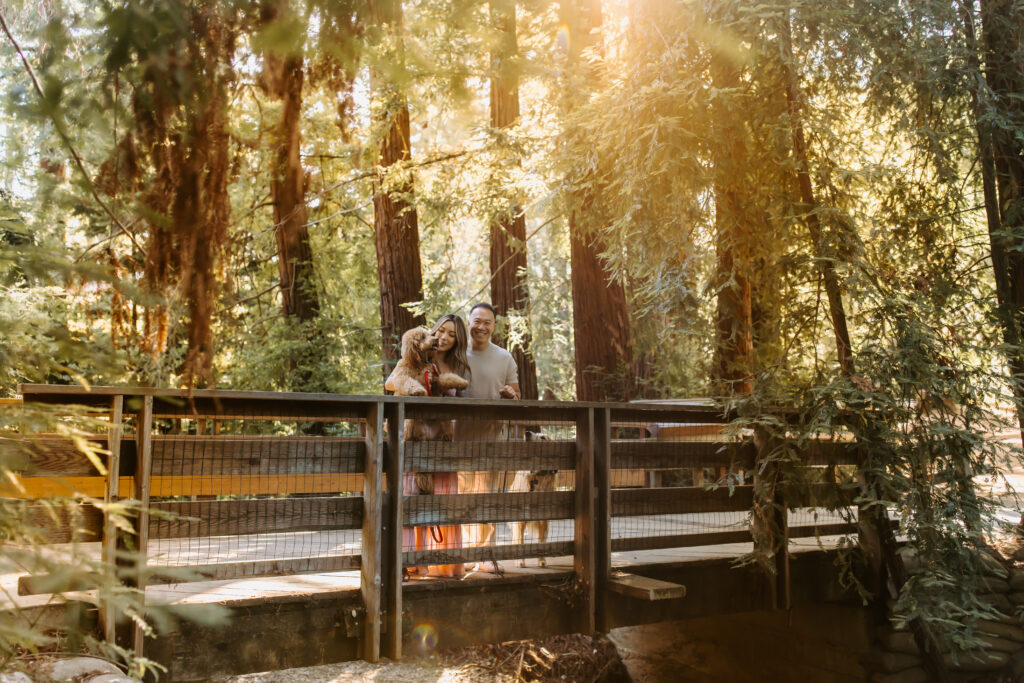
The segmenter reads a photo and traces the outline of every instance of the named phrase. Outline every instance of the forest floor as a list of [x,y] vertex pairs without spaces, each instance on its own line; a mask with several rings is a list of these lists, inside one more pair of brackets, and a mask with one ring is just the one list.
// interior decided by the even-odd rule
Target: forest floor
[[424,657],[411,657],[398,662],[384,660],[376,664],[359,661],[238,676],[226,680],[232,683],[353,683],[364,681],[379,683],[467,683],[536,681],[542,683],[582,682],[595,683],[629,683],[631,679],[612,642],[605,636],[567,635],[532,641],[518,641],[458,649]]

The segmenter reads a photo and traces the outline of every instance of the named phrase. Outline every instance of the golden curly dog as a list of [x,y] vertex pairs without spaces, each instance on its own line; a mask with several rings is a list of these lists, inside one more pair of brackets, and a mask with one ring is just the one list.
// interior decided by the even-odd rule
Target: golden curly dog
[[[402,338],[402,357],[387,380],[397,396],[445,396],[451,390],[466,389],[468,381],[453,373],[440,373],[433,360],[440,341],[425,328],[417,327],[405,332]],[[405,437],[406,441],[439,440],[449,441],[453,439],[452,420],[405,420]]]

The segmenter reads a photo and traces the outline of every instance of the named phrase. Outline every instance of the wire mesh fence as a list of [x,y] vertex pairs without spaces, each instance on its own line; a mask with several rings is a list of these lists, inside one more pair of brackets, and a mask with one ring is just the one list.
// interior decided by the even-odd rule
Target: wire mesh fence
[[309,416],[300,404],[279,403],[266,406],[246,404],[220,406],[216,413],[181,416],[172,408],[157,406],[152,432],[148,561],[153,567],[188,567],[215,578],[351,568],[360,552],[365,424],[362,418]]
[[[405,525],[401,544],[411,574],[458,577],[466,571],[460,557],[493,569],[500,560],[514,560],[523,567],[527,558],[538,558],[537,564],[544,566],[547,556],[571,554],[574,535],[574,474],[576,458],[575,423],[458,418],[448,431],[453,438],[405,442],[403,485]],[[457,560],[441,564],[422,564],[421,560],[429,558]],[[406,434],[429,432],[406,426]]]
[[724,433],[724,424],[713,422],[648,421],[613,420],[611,427],[611,546],[613,551],[634,550],[702,545],[749,539],[747,528],[751,497],[748,481],[753,464],[753,447]]

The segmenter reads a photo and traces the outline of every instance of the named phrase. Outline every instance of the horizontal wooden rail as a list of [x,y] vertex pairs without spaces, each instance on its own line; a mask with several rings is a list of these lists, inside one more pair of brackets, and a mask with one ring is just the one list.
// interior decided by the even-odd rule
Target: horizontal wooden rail
[[420,441],[405,443],[404,462],[405,471],[416,472],[493,471],[541,470],[567,470],[575,468],[575,441],[529,441],[464,442]]
[[[296,531],[317,531],[355,529],[362,527],[362,499],[358,497],[339,498],[322,498],[231,500],[180,502],[157,502],[150,505],[154,513],[150,521],[149,539],[187,538]],[[156,513],[175,515],[176,519],[155,519]]]
[[661,535],[655,535],[643,537],[624,537],[611,539],[611,551],[618,552],[672,548],[708,546],[733,543],[751,542],[752,538],[749,530],[745,529],[741,530],[685,534]]
[[44,503],[15,505],[10,508],[17,511],[19,515],[19,526],[31,534],[39,534],[49,543],[90,542],[99,541],[102,536],[103,524],[103,512],[95,506],[85,503],[76,503],[68,502],[61,504],[50,504]]
[[403,504],[403,526],[420,526],[452,524],[485,523],[555,519],[573,519],[575,510],[573,492],[526,492],[522,493],[499,493],[411,496],[405,497]]
[[752,443],[712,441],[668,440],[652,439],[622,440],[616,439],[611,441],[611,469],[671,469],[686,468],[727,467],[734,470],[748,470],[753,468],[756,454],[756,450]]
[[674,514],[743,511],[751,509],[753,499],[752,486],[737,486],[732,493],[726,488],[709,491],[698,488],[619,489],[611,491],[611,517]]
[[438,550],[406,551],[402,553],[403,566],[417,566],[467,563],[483,561],[497,561],[527,557],[551,557],[572,556],[574,547],[574,541],[564,541],[515,545],[499,545],[476,547],[468,547]]
[[152,469],[153,476],[185,475],[198,476],[223,475],[357,473],[363,472],[365,457],[365,444],[362,438],[351,437],[301,436],[280,436],[276,437],[159,435],[153,438]]

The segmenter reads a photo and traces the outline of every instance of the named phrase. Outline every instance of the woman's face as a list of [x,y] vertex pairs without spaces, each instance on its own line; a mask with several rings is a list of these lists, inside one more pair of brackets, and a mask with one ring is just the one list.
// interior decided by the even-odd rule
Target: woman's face
[[454,347],[457,341],[455,326],[452,320],[444,322],[436,331],[435,334],[439,341],[438,350],[441,354],[445,354]]

